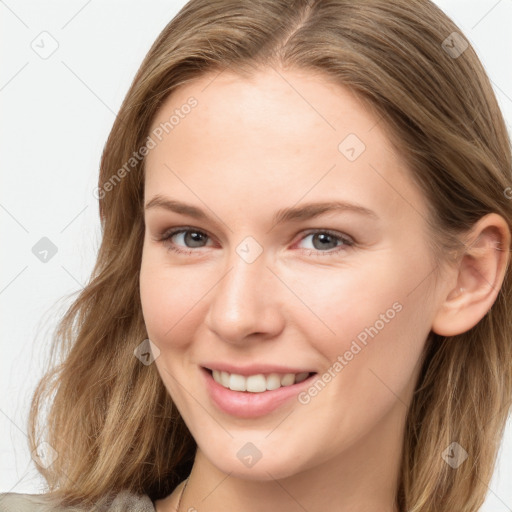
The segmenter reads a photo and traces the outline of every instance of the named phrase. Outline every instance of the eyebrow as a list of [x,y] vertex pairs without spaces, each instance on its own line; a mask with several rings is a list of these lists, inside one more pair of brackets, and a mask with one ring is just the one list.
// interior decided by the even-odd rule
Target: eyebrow
[[[274,215],[272,225],[274,226],[285,222],[300,221],[311,219],[325,213],[338,212],[351,212],[367,216],[377,220],[379,217],[375,212],[367,208],[357,204],[338,200],[339,201],[319,202],[313,202],[298,206],[289,207],[278,210]],[[195,206],[159,195],[155,195],[145,206],[146,211],[150,209],[159,208],[181,214],[187,215],[199,220],[209,220],[208,215],[201,209]]]

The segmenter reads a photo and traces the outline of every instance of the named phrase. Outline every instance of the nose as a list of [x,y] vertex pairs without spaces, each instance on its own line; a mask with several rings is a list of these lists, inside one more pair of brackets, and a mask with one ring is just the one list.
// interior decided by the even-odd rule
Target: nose
[[281,332],[284,326],[284,318],[283,303],[279,301],[283,291],[279,289],[282,284],[272,271],[268,268],[264,252],[253,262],[246,262],[234,249],[227,262],[226,269],[222,277],[210,292],[210,300],[205,320],[206,326],[221,339],[232,344],[246,343],[249,337],[260,339],[273,338]]

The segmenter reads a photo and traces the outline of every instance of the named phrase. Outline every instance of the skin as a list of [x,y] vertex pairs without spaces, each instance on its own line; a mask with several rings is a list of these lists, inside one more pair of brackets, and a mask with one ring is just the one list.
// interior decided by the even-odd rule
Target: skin
[[[304,71],[264,69],[248,79],[228,72],[205,75],[175,91],[164,103],[153,122],[152,130],[194,96],[199,103],[146,157],[145,205],[157,194],[202,208],[210,220],[202,220],[157,207],[145,210],[146,230],[140,276],[142,307],[148,335],[160,352],[154,364],[199,447],[180,510],[229,511],[279,510],[283,512],[332,510],[349,511],[397,511],[393,500],[398,482],[405,418],[418,375],[422,351],[429,332],[463,332],[477,323],[493,304],[504,274],[508,253],[495,251],[496,241],[508,244],[511,236],[503,219],[493,214],[482,219],[466,239],[479,249],[477,257],[463,254],[435,280],[425,197],[414,185],[407,168],[386,137],[386,130],[350,91]],[[325,374],[365,328],[373,325],[398,303],[401,308],[307,405],[293,399],[269,414],[253,419],[236,418],[221,411],[210,401],[198,367],[209,360],[248,364],[253,362],[291,365]],[[340,199],[373,210],[375,218],[350,211],[326,212],[314,218],[272,225],[272,216],[281,208]],[[337,147],[351,133],[365,143],[366,149],[352,162]],[[235,250],[250,235],[264,250],[254,262],[248,264]],[[166,242],[157,240],[166,230],[187,227],[205,234],[199,247],[179,233]],[[236,452],[249,441],[261,451],[261,459],[250,468],[241,463]],[[356,242],[350,247],[337,238],[326,248],[309,231],[329,229]],[[170,496],[155,503],[157,512],[174,512],[182,484]],[[168,249],[173,245],[192,253],[182,255]]]

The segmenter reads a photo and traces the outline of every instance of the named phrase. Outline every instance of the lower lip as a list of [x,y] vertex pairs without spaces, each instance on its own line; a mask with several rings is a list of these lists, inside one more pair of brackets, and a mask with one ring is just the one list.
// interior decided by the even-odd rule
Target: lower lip
[[265,415],[271,412],[298,395],[301,390],[311,385],[312,380],[318,375],[314,374],[302,381],[302,382],[259,393],[235,391],[228,389],[216,382],[210,372],[204,368],[200,369],[205,378],[206,386],[211,399],[219,409],[228,414],[242,418],[253,418]]

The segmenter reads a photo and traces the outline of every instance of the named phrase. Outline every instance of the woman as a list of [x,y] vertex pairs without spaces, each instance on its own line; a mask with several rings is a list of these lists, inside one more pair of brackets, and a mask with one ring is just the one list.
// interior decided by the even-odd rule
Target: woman
[[[371,510],[388,512],[477,511],[484,501],[509,409],[512,386],[509,300],[512,206],[507,193],[512,181],[512,159],[508,134],[489,81],[475,53],[453,22],[431,2],[417,0],[216,2],[193,0],[164,29],[142,64],[120,110],[103,154],[98,191],[103,238],[91,280],[63,320],[56,339],[64,350],[65,360],[42,380],[32,403],[31,449],[46,451],[38,467],[50,489],[44,496],[7,494],[0,497],[0,510],[219,511]],[[37,429],[45,402],[52,397],[45,435]]]

